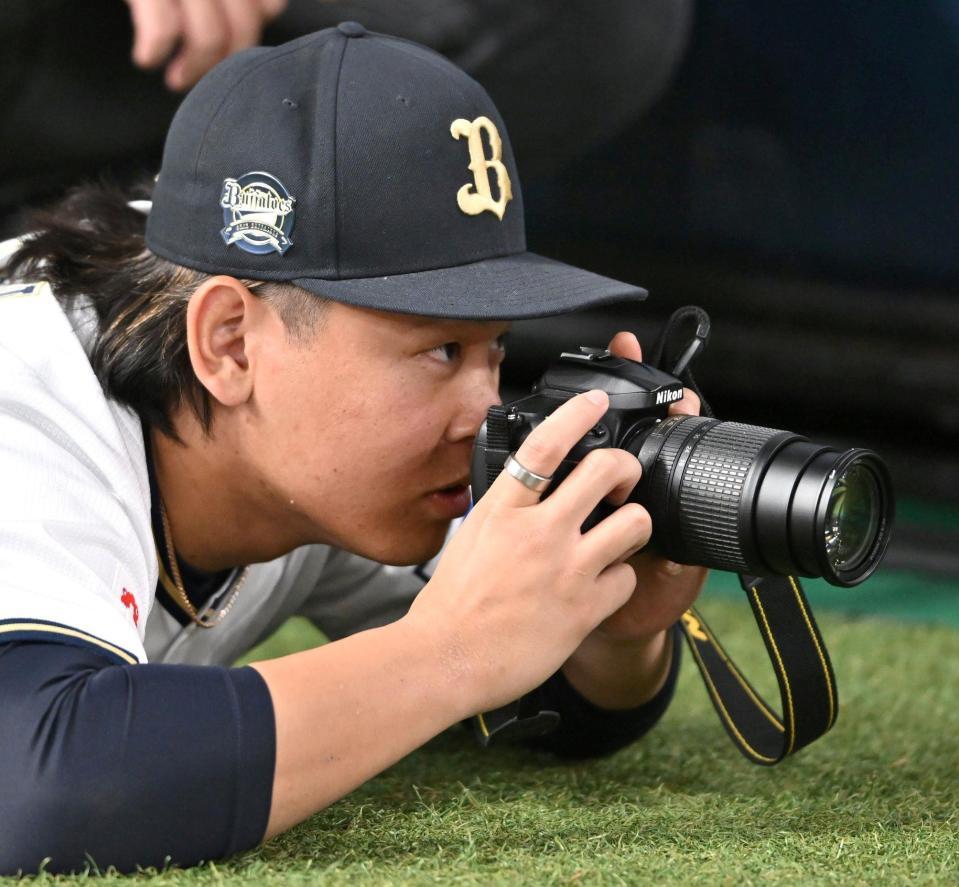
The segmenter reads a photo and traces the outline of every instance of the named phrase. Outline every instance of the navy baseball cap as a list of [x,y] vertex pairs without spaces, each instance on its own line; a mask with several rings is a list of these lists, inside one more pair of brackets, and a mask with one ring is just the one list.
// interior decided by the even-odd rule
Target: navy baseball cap
[[490,97],[473,79],[435,51],[402,39],[371,33],[353,21],[274,47],[257,47],[232,56],[210,71],[185,98],[171,125],[147,223],[146,242],[152,252],[184,266],[207,272],[268,281],[289,281],[313,293],[356,306],[435,317],[482,320],[527,318],[563,313],[614,301],[645,298],[643,289],[527,252],[520,183],[505,127]]

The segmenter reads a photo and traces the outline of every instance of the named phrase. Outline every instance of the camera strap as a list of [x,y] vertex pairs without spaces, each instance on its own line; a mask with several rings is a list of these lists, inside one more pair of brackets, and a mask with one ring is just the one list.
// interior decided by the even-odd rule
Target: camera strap
[[740,582],[748,598],[776,675],[782,702],[782,716],[778,715],[760,696],[730,657],[698,611],[690,608],[682,618],[682,628],[712,702],[732,741],[749,760],[762,765],[773,765],[821,736],[833,726],[838,712],[838,700],[834,676],[829,656],[799,581],[793,577],[774,576],[761,578],[741,575]]
[[[772,766],[829,731],[838,715],[838,698],[830,658],[798,578],[789,576],[754,577],[740,574],[740,583],[747,596],[779,684],[783,715],[778,715],[760,696],[731,659],[698,611],[692,608],[682,616],[682,628],[712,702],[733,743],[749,760],[762,765]],[[700,397],[702,415],[714,415],[692,375],[690,364],[707,345],[711,326],[708,314],[697,306],[685,306],[673,312],[653,349],[650,362],[659,366],[666,366]],[[682,326],[696,326],[692,337],[673,349],[672,336]]]
[[[823,735],[835,722],[838,712],[838,696],[828,652],[798,579],[780,576],[758,577],[740,575],[740,581],[750,603],[776,676],[781,698],[781,716],[757,692],[720,643],[698,610],[690,609],[682,617],[681,626],[712,703],[733,744],[753,763],[771,767]],[[558,712],[540,709],[535,691],[504,707],[477,716],[472,720],[476,739],[484,748],[503,739],[514,740],[540,735],[552,730],[561,722]]]

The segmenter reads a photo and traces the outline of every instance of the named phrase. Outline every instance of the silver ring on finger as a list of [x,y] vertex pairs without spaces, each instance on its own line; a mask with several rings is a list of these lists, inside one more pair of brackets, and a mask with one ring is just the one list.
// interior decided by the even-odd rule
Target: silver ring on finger
[[526,487],[532,491],[539,493],[544,491],[549,485],[552,480],[552,476],[543,476],[531,471],[523,466],[515,457],[515,453],[511,453],[507,458],[504,464],[504,469],[513,477],[519,481]]

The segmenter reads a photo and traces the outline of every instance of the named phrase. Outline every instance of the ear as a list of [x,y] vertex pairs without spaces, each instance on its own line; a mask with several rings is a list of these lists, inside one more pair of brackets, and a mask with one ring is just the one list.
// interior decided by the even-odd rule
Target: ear
[[216,276],[206,281],[195,290],[188,303],[186,322],[188,350],[195,375],[216,401],[226,406],[236,406],[248,401],[253,391],[252,341],[255,337],[258,324],[262,322],[262,302],[237,279],[226,276]]

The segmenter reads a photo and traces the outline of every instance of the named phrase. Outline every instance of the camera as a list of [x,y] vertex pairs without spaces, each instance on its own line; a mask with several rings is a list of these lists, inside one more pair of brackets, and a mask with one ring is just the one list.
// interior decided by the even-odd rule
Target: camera
[[[836,586],[852,586],[865,580],[878,566],[888,545],[893,521],[894,499],[889,471],[878,455],[867,449],[840,450],[786,431],[701,416],[668,415],[669,405],[683,397],[685,384],[678,378],[648,364],[625,359],[603,349],[580,347],[578,352],[565,352],[548,367],[529,395],[490,409],[474,443],[471,474],[473,498],[477,502],[502,470],[506,459],[539,423],[571,397],[594,388],[606,391],[610,406],[600,422],[574,446],[555,473],[543,496],[548,496],[590,451],[614,446],[633,454],[642,465],[642,477],[628,498],[649,510],[653,529],[650,548],[674,561],[756,576],[772,575],[822,577]],[[583,525],[584,532],[611,513],[615,507],[601,502]]]

